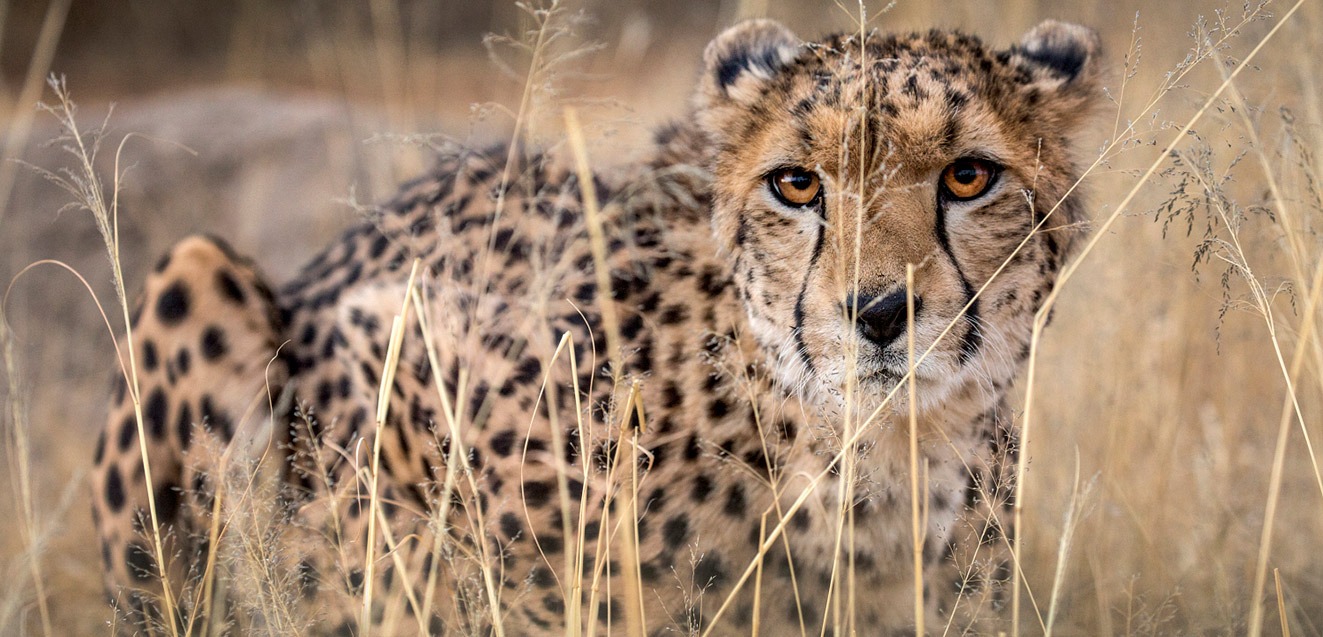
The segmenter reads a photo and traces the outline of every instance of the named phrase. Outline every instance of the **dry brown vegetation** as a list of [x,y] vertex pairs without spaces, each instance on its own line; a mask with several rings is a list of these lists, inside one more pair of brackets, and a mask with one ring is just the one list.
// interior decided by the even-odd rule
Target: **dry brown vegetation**
[[[0,634],[108,634],[117,631],[104,604],[83,479],[104,410],[114,345],[88,290],[70,272],[46,265],[18,274],[42,259],[58,259],[86,278],[119,332],[112,270],[96,222],[61,189],[12,158],[59,174],[102,177],[88,195],[119,196],[119,262],[130,297],[153,259],[178,237],[201,230],[224,234],[281,280],[357,213],[349,201],[377,200],[424,163],[426,148],[455,141],[485,143],[518,132],[553,144],[563,140],[563,105],[575,105],[585,120],[593,163],[638,153],[650,127],[683,110],[705,41],[738,17],[768,14],[806,36],[857,28],[858,7],[781,1],[677,4],[589,0],[561,12],[566,40],[536,51],[523,46],[535,20],[512,3],[435,3],[375,0],[356,8],[309,2],[286,9],[255,1],[192,9],[144,2],[67,4],[2,3],[0,115],[7,122],[0,185],[0,279],[11,286],[4,308],[3,481],[12,488],[0,490]],[[1082,185],[1093,204],[1093,242],[1060,286],[1054,316],[1019,387],[1021,423],[1029,425],[1019,541],[1022,634],[1323,634],[1323,484],[1317,464],[1323,445],[1323,344],[1317,323],[1323,274],[1323,86],[1323,8],[1317,3],[1124,2],[902,2],[869,8],[873,26],[889,30],[959,27],[1003,45],[1048,16],[1098,27],[1108,55],[1108,97],[1081,160],[1100,160]],[[98,159],[81,168],[63,149],[57,120],[36,111],[48,71],[62,74],[82,109],[74,121],[86,132],[109,122]],[[532,67],[532,55],[557,52]]]

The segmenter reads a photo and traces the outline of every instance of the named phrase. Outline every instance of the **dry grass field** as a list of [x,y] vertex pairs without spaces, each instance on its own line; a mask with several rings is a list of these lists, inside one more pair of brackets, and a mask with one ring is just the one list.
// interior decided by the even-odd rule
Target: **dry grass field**
[[[1104,42],[1107,92],[1080,158],[1098,162],[1085,181],[1094,239],[1061,285],[1054,317],[1016,391],[1019,421],[1029,426],[1023,497],[1021,635],[1323,635],[1323,341],[1319,332],[1323,253],[1323,3],[1222,3],[1218,0],[1048,2],[1044,0],[898,2],[868,8],[873,27],[888,30],[960,27],[1002,47],[1046,17],[1093,25]],[[377,201],[425,164],[429,147],[450,142],[485,144],[509,135],[526,85],[533,100],[527,126],[548,145],[562,142],[562,106],[573,104],[585,115],[594,160],[605,165],[638,155],[653,128],[684,110],[705,43],[725,26],[745,16],[773,16],[807,37],[857,28],[855,4],[777,0],[665,2],[582,0],[556,15],[567,31],[549,50],[566,55],[528,78],[529,52],[519,46],[530,16],[511,2],[304,2],[160,3],[143,1],[55,3],[0,1],[0,120],[4,125],[0,187],[0,280],[6,287],[0,427],[0,635],[111,635],[84,481],[107,401],[114,349],[89,287],[120,331],[110,264],[92,216],[37,171],[73,167],[55,118],[36,105],[56,99],[44,80],[51,72],[64,78],[85,131],[108,124],[95,169],[110,183],[122,139],[119,190],[121,266],[131,296],[158,255],[187,233],[224,235],[281,281],[358,214],[351,202]]]

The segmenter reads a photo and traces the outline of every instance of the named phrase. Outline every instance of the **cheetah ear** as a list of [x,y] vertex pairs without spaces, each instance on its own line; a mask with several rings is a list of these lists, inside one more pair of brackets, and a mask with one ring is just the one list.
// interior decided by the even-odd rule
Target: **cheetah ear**
[[1092,29],[1074,24],[1047,19],[1024,35],[1019,45],[1011,49],[1011,57],[1031,73],[1032,82],[1046,88],[1080,88],[1090,92],[1097,81],[1100,40],[1098,34]]
[[729,28],[716,37],[707,47],[704,54],[704,73],[699,88],[698,107],[714,106],[727,101],[749,104],[757,97],[763,84],[792,63],[800,53],[802,43],[789,29],[775,21],[763,19],[747,20]]

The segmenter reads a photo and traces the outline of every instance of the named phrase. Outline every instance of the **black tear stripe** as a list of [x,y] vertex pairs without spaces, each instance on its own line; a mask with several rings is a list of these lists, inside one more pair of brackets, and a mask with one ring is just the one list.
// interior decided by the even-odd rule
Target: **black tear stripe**
[[798,353],[809,373],[815,373],[815,369],[803,338],[804,304],[805,298],[811,277],[822,250],[825,236],[826,224],[825,204],[820,203],[818,209],[821,222],[818,226],[818,231],[808,267],[797,298],[794,313],[794,325],[793,332]]
[[961,267],[952,250],[945,222],[945,209],[939,196],[935,205],[936,212],[935,231],[940,245],[955,268],[963,288],[967,309],[964,315],[969,324],[969,328],[961,338],[959,361],[961,365],[967,364],[977,353],[982,344],[983,338],[978,326],[979,314],[979,302],[975,295],[975,291]]

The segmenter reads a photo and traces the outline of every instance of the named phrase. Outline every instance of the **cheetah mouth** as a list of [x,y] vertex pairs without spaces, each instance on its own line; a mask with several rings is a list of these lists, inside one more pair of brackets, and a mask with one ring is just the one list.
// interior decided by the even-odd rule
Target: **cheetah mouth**
[[[908,367],[898,369],[894,369],[888,366],[883,368],[867,372],[862,372],[856,375],[858,382],[862,385],[868,385],[872,386],[881,385],[889,388],[907,380],[909,371]],[[923,377],[922,372],[916,372],[916,379],[922,381]]]
[[[883,350],[863,355],[856,361],[854,379],[859,385],[874,390],[888,391],[903,382],[908,382],[911,367],[908,351],[896,351],[890,347]],[[921,384],[932,381],[930,365],[925,365],[925,361],[916,361],[914,368],[914,378]]]

